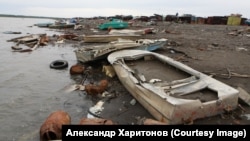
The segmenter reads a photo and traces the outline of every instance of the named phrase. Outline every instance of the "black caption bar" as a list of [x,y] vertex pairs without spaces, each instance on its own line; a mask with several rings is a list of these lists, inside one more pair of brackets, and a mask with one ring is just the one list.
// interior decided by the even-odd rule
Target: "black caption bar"
[[100,139],[115,140],[124,138],[127,139],[137,139],[135,140],[152,137],[155,139],[158,137],[171,140],[172,139],[182,139],[193,138],[214,140],[215,139],[222,139],[245,140],[249,140],[249,135],[250,125],[234,126],[236,125],[177,125],[156,125],[158,126],[152,125],[63,125],[62,132],[62,141],[70,141],[74,140],[74,141],[86,139],[86,138],[91,139]]

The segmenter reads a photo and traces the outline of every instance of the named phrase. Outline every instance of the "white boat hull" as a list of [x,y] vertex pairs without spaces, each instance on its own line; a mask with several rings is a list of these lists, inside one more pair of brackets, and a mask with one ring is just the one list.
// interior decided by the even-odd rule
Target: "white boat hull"
[[101,45],[91,46],[81,47],[74,51],[76,56],[77,60],[83,63],[93,61],[102,59],[107,57],[108,54],[115,51],[125,49],[135,49],[152,51],[161,48],[167,43],[167,39],[152,40],[146,39],[140,39],[135,41],[129,40],[121,39],[117,41],[116,41]]
[[152,52],[140,50],[121,50],[110,54],[108,57],[108,61],[112,64],[119,79],[124,86],[157,120],[165,122],[169,124],[181,124],[201,118],[213,116],[236,108],[238,104],[238,90],[235,89],[219,81],[193,69],[168,57]]

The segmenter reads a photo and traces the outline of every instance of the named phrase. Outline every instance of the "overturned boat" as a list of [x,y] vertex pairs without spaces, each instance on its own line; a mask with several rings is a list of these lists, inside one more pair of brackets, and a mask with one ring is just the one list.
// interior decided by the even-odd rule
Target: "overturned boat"
[[120,50],[110,54],[107,59],[113,67],[119,79],[124,86],[140,103],[146,109],[158,120],[170,124],[185,124],[196,119],[208,117],[223,113],[227,111],[234,110],[238,104],[238,90],[235,89],[207,75],[193,69],[185,65],[166,56],[153,52],[142,50]]
[[87,46],[79,48],[74,51],[76,56],[77,60],[83,63],[91,61],[93,61],[105,58],[110,53],[118,50],[125,49],[135,49],[152,51],[158,49],[162,47],[167,43],[167,39],[163,39],[165,38],[156,40],[146,39],[140,39],[133,41],[134,40],[119,39],[116,41],[100,45],[91,46]]

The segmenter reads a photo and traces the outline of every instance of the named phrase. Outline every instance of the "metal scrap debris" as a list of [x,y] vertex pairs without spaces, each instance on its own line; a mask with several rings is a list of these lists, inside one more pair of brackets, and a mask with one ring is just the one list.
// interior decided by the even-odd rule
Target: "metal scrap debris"
[[250,78],[250,75],[246,74],[241,74],[234,72],[227,68],[226,71],[227,69],[227,73],[219,73],[207,71],[203,72],[205,73],[213,76],[217,76],[223,78],[230,79],[232,77],[249,78]]
[[241,29],[232,31],[228,33],[228,35],[239,36],[241,36],[245,34],[247,35],[247,34],[250,30],[249,28],[245,28],[247,29]]

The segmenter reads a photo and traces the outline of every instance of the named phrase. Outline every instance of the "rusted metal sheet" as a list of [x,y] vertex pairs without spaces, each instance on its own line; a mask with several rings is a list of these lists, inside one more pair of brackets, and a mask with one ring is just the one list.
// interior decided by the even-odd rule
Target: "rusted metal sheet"
[[207,18],[206,23],[206,24],[210,24],[215,25],[215,24],[220,25],[226,25],[227,23],[227,17],[223,16],[211,16]]

